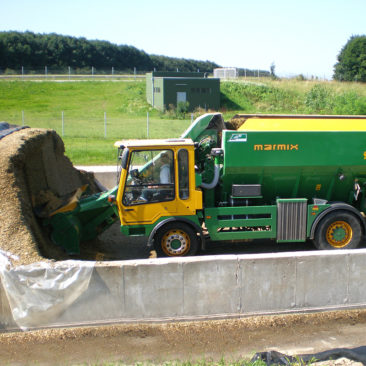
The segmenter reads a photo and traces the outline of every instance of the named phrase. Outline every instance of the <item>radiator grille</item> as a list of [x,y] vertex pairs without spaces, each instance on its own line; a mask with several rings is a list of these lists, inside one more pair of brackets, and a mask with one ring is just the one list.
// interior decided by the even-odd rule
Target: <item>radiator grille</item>
[[307,208],[307,199],[289,200],[277,199],[277,241],[305,241],[306,239]]

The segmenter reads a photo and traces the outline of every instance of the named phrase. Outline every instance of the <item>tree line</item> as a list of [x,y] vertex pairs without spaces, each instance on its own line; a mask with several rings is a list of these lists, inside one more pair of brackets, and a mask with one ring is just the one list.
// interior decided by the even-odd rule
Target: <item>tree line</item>
[[0,32],[0,71],[10,70],[17,70],[21,67],[33,70],[43,69],[46,65],[49,69],[66,70],[70,67],[74,69],[89,69],[93,66],[97,69],[113,69],[131,72],[136,68],[139,72],[151,71],[155,69],[159,71],[174,71],[178,70],[184,72],[199,71],[212,73],[213,69],[220,66],[213,62],[175,58],[149,54],[132,46],[118,45],[105,41],[91,40],[55,34],[36,34],[32,32],[21,32],[12,31],[8,32]]
[[[151,55],[132,46],[118,45],[105,41],[91,40],[55,34],[36,34],[32,32],[22,32],[11,31],[7,32],[0,32],[0,74],[18,70],[22,67],[29,70],[39,70],[46,68],[62,71],[67,71],[69,67],[76,71],[88,70],[92,67],[100,70],[113,69],[128,73],[137,70],[142,73],[153,70],[162,71],[174,71],[191,72],[198,71],[212,73],[214,68],[221,67],[213,62],[169,57],[158,55]],[[334,68],[334,79],[341,81],[366,81],[366,35],[352,36],[340,52],[337,59],[338,61]],[[263,70],[238,69],[240,76],[271,76],[270,72]]]

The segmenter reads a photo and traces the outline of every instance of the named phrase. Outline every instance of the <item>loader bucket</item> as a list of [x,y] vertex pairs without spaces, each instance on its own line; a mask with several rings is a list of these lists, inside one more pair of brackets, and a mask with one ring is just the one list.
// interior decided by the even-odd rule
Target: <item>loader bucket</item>
[[88,241],[93,239],[112,225],[118,219],[118,212],[115,203],[109,202],[108,197],[116,193],[117,187],[109,191],[100,193],[84,198],[77,198],[78,192],[73,196],[69,203],[50,215],[50,218],[46,219],[44,223],[52,227],[51,238],[53,242],[66,250],[68,254],[80,254],[80,242]]

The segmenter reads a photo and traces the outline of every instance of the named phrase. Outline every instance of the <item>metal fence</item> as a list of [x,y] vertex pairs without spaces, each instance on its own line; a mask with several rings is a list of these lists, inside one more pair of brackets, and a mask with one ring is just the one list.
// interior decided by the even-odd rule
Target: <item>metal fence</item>
[[134,116],[130,118],[126,116],[117,117],[104,112],[97,115],[91,116],[76,115],[67,111],[58,111],[51,114],[49,113],[44,114],[35,112],[21,110],[10,115],[6,115],[0,111],[0,120],[12,124],[20,126],[26,126],[38,128],[54,129],[61,137],[82,138],[97,138],[122,139],[168,138],[177,137],[194,121],[194,114],[188,114],[184,120],[165,118],[161,118],[156,115],[152,116],[147,113],[138,117]]
[[108,69],[99,69],[92,66],[89,68],[71,68],[71,67],[59,69],[50,68],[46,66],[41,69],[30,69],[22,66],[17,69],[0,69],[0,78],[27,78],[25,79],[33,78],[64,78],[69,79],[92,78],[144,78],[147,71],[134,69],[132,70],[120,70],[113,67]]
[[[50,68],[46,66],[41,69],[31,69],[21,66],[17,69],[0,69],[0,78],[23,78],[27,79],[32,78],[64,78],[69,79],[92,78],[145,78],[146,73],[152,70],[138,70],[136,67],[132,69],[120,70],[113,67],[108,69],[102,68],[97,68],[92,66],[88,68],[71,68],[71,67],[59,69]],[[253,70],[238,68],[230,68],[230,74],[226,71],[221,73],[221,70],[229,70],[229,68],[215,69],[214,70],[213,76],[226,79],[233,78],[231,74],[233,69],[235,70],[235,74],[234,78],[241,77],[258,77],[256,78],[265,77],[269,77],[270,73],[268,71],[260,70]],[[178,73],[179,69],[176,70]]]

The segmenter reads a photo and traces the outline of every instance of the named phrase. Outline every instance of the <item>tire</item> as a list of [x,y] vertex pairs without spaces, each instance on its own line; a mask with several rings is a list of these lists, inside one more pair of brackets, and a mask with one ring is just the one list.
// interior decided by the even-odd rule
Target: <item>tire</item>
[[315,233],[314,243],[317,249],[323,250],[336,249],[354,249],[359,246],[362,238],[362,230],[360,220],[353,214],[346,211],[334,211],[325,216],[319,223]]
[[198,249],[198,245],[199,241],[197,234],[189,225],[179,222],[173,222],[167,224],[160,229],[158,231],[154,238],[154,246],[158,257],[168,257],[191,256],[195,255]]

